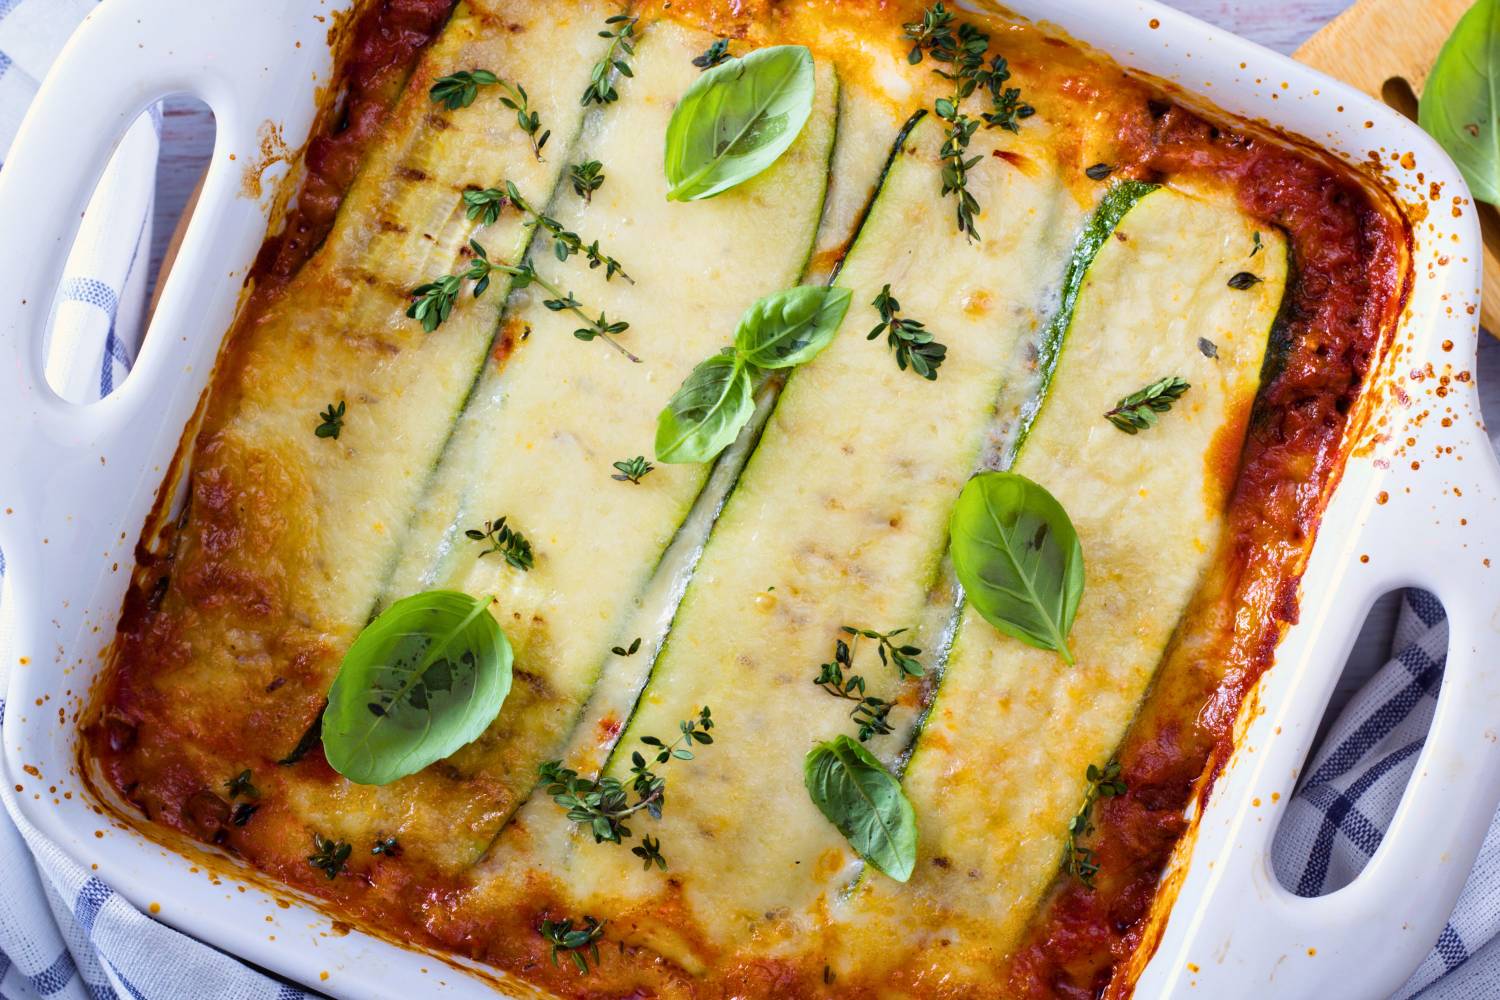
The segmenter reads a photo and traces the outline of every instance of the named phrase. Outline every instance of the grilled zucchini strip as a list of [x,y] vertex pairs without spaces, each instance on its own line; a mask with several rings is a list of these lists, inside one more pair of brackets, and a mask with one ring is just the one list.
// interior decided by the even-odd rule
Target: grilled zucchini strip
[[[1123,737],[1181,618],[1220,547],[1223,518],[1271,331],[1288,277],[1286,243],[1278,232],[1262,232],[1233,205],[1162,188],[1136,202],[1088,267],[1052,383],[1012,468],[1046,487],[1069,512],[1082,544],[1087,584],[1069,642],[1078,664],[1006,637],[971,610],[964,611],[941,687],[905,774],[905,788],[919,819],[919,860],[911,883],[899,889],[876,877],[864,880],[867,907],[904,915],[905,925],[935,928],[973,923],[977,936],[952,935],[1002,951],[1013,945],[1056,871],[1068,824],[1084,798],[1088,765],[1104,766]],[[1184,377],[1192,387],[1154,426],[1127,436],[1102,416],[1127,395],[1170,374]],[[1263,280],[1247,288],[1231,287],[1230,279],[1243,270]],[[934,932],[925,945],[948,956],[954,951]]]
[[[645,28],[633,63],[634,77],[619,84],[620,99],[589,120],[577,153],[604,163],[607,179],[588,204],[565,186],[549,210],[561,224],[620,260],[633,283],[587,268],[580,257],[558,262],[545,235],[531,251],[536,269],[597,312],[631,323],[621,340],[644,361],[634,365],[605,345],[575,340],[576,317],[546,308],[536,287],[515,295],[498,344],[516,352],[507,363],[488,365],[426,497],[386,600],[438,586],[497,597],[496,612],[514,647],[516,680],[500,715],[485,734],[434,768],[382,788],[342,785],[334,791],[308,789],[299,806],[319,826],[352,841],[383,831],[423,858],[455,866],[473,862],[536,783],[538,764],[560,754],[614,647],[632,643],[621,630],[708,476],[708,465],[660,465],[637,484],[612,480],[612,461],[651,454],[656,415],[695,364],[730,342],[739,315],[758,297],[795,284],[806,264],[820,217],[837,118],[837,82],[830,65],[819,65],[814,112],[793,147],[766,174],[706,202],[668,202],[660,146],[676,99],[701,72],[690,61],[712,43],[713,36],[660,21]],[[502,516],[531,541],[535,558],[529,572],[514,568],[463,533]]]
[[[731,944],[778,914],[805,915],[817,897],[847,882],[849,867],[842,840],[802,790],[802,759],[813,740],[852,730],[848,703],[818,690],[812,682],[845,623],[888,629],[914,624],[922,614],[943,552],[950,505],[986,442],[1000,385],[1013,370],[1020,343],[1039,328],[1050,274],[1079,213],[1059,178],[1038,156],[1023,170],[995,157],[972,176],[982,203],[1001,207],[980,220],[984,242],[971,246],[955,231],[950,207],[939,200],[941,125],[929,117],[905,136],[837,282],[855,294],[844,328],[824,354],[792,375],[700,561],[610,771],[623,777],[641,736],[671,737],[704,704],[713,708],[716,745],[698,749],[696,760],[670,765],[664,819],[638,825],[660,840],[676,887],[710,948]],[[658,872],[645,873],[627,850],[580,835],[566,882],[611,913],[669,890]],[[888,281],[908,316],[923,320],[949,350],[935,383],[898,369],[888,345],[863,337],[879,318],[871,302]],[[666,927],[637,921],[627,933],[690,969],[703,959]],[[895,700],[901,683],[866,650],[860,666],[872,693]],[[901,697],[910,712],[917,690],[909,684]],[[988,154],[986,135],[974,147]]]
[[[428,476],[489,348],[504,296],[463,301],[440,329],[430,334],[405,314],[413,286],[461,267],[477,223],[466,218],[460,192],[510,179],[544,200],[557,181],[570,140],[583,120],[577,97],[588,81],[589,53],[603,53],[597,27],[615,7],[585,0],[560,17],[555,5],[529,0],[466,0],[422,58],[375,151],[349,192],[327,241],[262,315],[237,329],[225,352],[192,459],[189,506],[174,552],[170,582],[147,628],[155,640],[150,696],[170,703],[173,732],[159,734],[162,744],[264,748],[266,766],[291,751],[318,715],[343,651],[365,622]],[[450,111],[430,99],[428,89],[439,76],[480,66],[526,85],[531,105],[554,134],[541,161],[492,87],[481,90],[471,107]],[[480,232],[496,257],[519,258],[531,236],[513,215]],[[320,409],[343,401],[347,412],[338,438],[316,436]],[[218,789],[223,776],[208,774],[208,787]],[[514,31],[495,31],[496,20],[516,26]]]

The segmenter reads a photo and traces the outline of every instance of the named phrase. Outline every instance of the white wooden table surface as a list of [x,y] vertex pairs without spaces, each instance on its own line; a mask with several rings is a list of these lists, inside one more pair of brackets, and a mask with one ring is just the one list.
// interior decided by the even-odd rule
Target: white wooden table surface
[[[1282,52],[1288,53],[1349,5],[1353,0],[1167,0],[1173,6]],[[158,180],[157,218],[154,228],[153,262],[158,262],[187,197],[206,164],[212,145],[212,118],[200,107],[178,103],[168,105],[164,120],[164,153]],[[1378,603],[1352,654],[1334,705],[1338,705],[1385,661],[1389,650],[1398,595],[1390,595]],[[1500,342],[1486,337],[1481,345],[1478,379],[1490,427],[1500,427]]]

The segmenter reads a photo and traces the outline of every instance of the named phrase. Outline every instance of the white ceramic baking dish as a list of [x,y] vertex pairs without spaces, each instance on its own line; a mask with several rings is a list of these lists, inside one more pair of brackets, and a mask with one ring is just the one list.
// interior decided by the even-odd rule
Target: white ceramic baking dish
[[[1302,614],[1241,717],[1239,748],[1174,862],[1175,905],[1159,914],[1160,945],[1138,957],[1140,995],[1153,997],[1382,996],[1398,986],[1431,946],[1452,907],[1500,797],[1500,474],[1483,433],[1474,385],[1480,232],[1463,183],[1446,157],[1410,123],[1359,94],[1291,61],[1153,3],[1116,0],[1014,0],[1010,5],[1230,113],[1264,120],[1355,162],[1379,161],[1386,188],[1428,211],[1414,213],[1414,287],[1388,360],[1368,401],[1369,419],[1328,510],[1303,586]],[[362,933],[337,930],[321,912],[187,848],[179,855],[115,821],[91,797],[77,773],[77,718],[115,627],[137,540],[204,385],[271,211],[270,182],[251,198],[244,178],[308,132],[330,61],[325,41],[337,5],[323,0],[110,0],[89,17],[42,88],[0,177],[0,303],[0,543],[8,563],[10,642],[0,653],[12,670],[3,734],[5,790],[32,824],[135,903],[193,935],[319,989],[350,997],[490,995],[497,984]],[[1374,598],[1407,584],[1433,589],[1447,606],[1451,632],[1448,666],[1432,730],[1391,830],[1363,875],[1343,892],[1300,900],[1276,883],[1267,849],[1349,647]],[[55,289],[82,210],[116,140],[142,109],[167,93],[193,94],[214,109],[218,130],[212,166],[135,371],[114,396],[89,406],[66,403],[46,386],[42,345]],[[271,162],[266,181],[285,175],[287,164]]]

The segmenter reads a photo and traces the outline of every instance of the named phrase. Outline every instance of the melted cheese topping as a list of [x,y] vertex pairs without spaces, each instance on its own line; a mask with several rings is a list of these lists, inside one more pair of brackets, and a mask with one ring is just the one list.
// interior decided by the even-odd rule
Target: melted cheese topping
[[[1076,236],[1105,189],[1083,172],[1120,151],[1123,119],[1147,129],[1149,91],[1093,58],[1016,25],[988,25],[1036,113],[1016,133],[980,129],[969,151],[980,241],[957,233],[939,154],[944,126],[930,113],[897,143],[904,121],[950,85],[907,59],[899,28],[918,8],[830,1],[648,4],[618,103],[580,107],[611,4],[465,0],[422,59],[323,247],[264,311],[243,317],[228,342],[192,455],[190,499],[166,572],[123,633],[120,670],[100,739],[113,781],[152,818],[228,846],[276,876],[336,900],[344,916],[496,964],[542,987],[583,996],[1003,995],[998,974],[1055,878],[1089,765],[1106,763],[1124,736],[1203,579],[1223,562],[1224,512],[1271,328],[1288,281],[1286,239],[1241,210],[1232,178],[1169,176],[1127,214],[1088,269],[1047,397],[1038,400],[1037,341],[1054,314]],[[315,744],[298,764],[277,766],[315,720],[344,649],[377,607],[434,586],[490,595],[516,652],[514,687],[498,719],[480,739],[420,773],[382,787],[355,786],[330,771]],[[948,514],[967,476],[1010,455],[1022,408],[1041,405],[1013,467],[1049,488],[1070,513],[1085,550],[1086,592],[1070,640],[1078,665],[1017,643],[958,606],[945,557]],[[831,278],[854,295],[840,334],[817,360],[759,390],[757,418],[716,466],[659,466],[640,485],[611,481],[611,461],[650,454],[656,415],[695,363],[730,342],[738,315],[761,294]],[[762,176],[706,202],[668,203],[660,156],[668,119],[717,34],[739,55],[762,43],[807,42],[819,58],[814,113],[790,151]],[[917,871],[905,886],[865,868],[803,790],[802,758],[813,743],[856,730],[850,707],[813,684],[843,625],[911,630],[929,678],[905,683],[862,642],[855,660],[870,695],[893,701],[892,731],[867,745],[903,776],[920,825]],[[625,845],[599,844],[535,786],[537,764],[551,758],[625,780],[643,735],[671,740],[703,704],[713,707],[715,744],[657,769],[668,781],[662,817],[632,816],[633,836],[659,838],[669,870],[645,869]],[[524,255],[589,309],[631,323],[621,338],[643,363],[573,337],[574,317],[547,309],[537,288],[463,299],[431,335],[404,315],[413,286],[464,267],[471,237],[508,262]],[[510,208],[488,227],[466,217],[461,193],[509,181],[568,228],[620,260],[634,283],[555,257]],[[427,97],[437,76],[478,67],[522,83],[551,138],[539,161],[493,87],[451,113]],[[871,301],[887,283],[906,317],[921,320],[949,352],[933,383],[897,367]],[[587,915],[608,921],[604,964],[585,979],[551,966],[539,921]],[[1124,396],[1168,374],[1193,386],[1155,428],[1127,437],[1102,417]],[[516,571],[462,533],[502,515],[533,542],[535,567]],[[313,833],[353,844],[348,870],[331,882],[306,864]],[[261,796],[248,823],[231,825],[223,781],[248,766]],[[598,158],[607,178],[587,203],[562,179],[565,166]],[[314,437],[318,409],[344,398],[349,412],[337,441]],[[1243,291],[1226,284],[1241,269],[1264,280]],[[399,856],[368,853],[384,837],[400,841]]]

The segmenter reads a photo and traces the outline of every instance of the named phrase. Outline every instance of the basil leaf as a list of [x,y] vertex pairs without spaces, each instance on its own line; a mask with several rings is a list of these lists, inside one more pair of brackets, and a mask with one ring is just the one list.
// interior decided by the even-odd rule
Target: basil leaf
[[328,763],[339,773],[359,784],[382,785],[416,772],[476,739],[497,716],[511,686],[512,650],[489,607],[492,598],[475,598],[459,592],[437,590],[414,595],[395,602],[360,633],[345,655],[329,693],[322,726],[322,739]]
[[655,454],[658,461],[665,463],[689,463],[709,461],[732,442],[754,411],[752,379],[742,360],[729,348],[696,366],[659,416],[655,441]]
[[1477,200],[1500,206],[1500,101],[1495,93],[1500,86],[1500,0],[1480,0],[1459,20],[1432,67],[1419,102],[1418,123],[1451,155]]
[[741,316],[735,335],[735,349],[748,363],[763,369],[787,368],[802,364],[817,356],[832,340],[849,307],[852,295],[847,289],[818,286],[799,286],[762,297]]
[[898,781],[868,750],[844,734],[816,746],[806,755],[804,766],[805,784],[814,803],[863,859],[899,883],[908,881],[914,869],[917,845],[916,816]]
[[970,603],[984,619],[1005,634],[1036,647],[1059,652],[1070,666],[1075,661],[1066,643],[1084,588],[1083,556],[1077,534],[1065,510],[1046,489],[1016,473],[983,472],[964,486],[950,519],[950,544],[955,570]]
[[710,198],[753,177],[770,167],[792,144],[810,115],[815,89],[814,62],[806,46],[776,46],[757,50],[741,58],[731,58],[702,74],[683,94],[667,127],[664,167],[670,187],[667,197],[674,202]]

